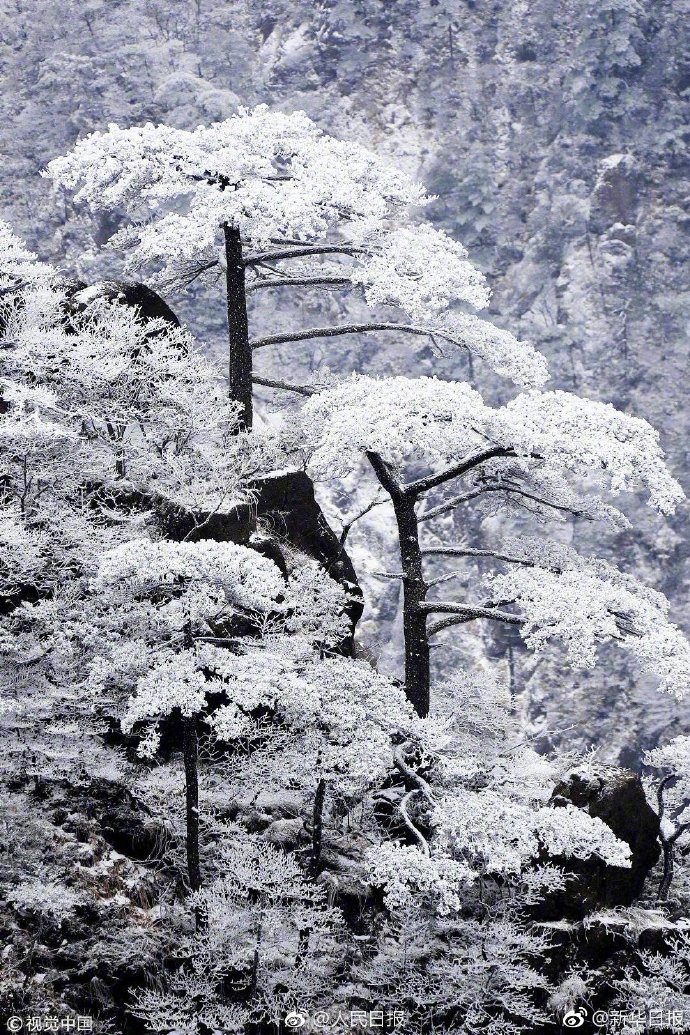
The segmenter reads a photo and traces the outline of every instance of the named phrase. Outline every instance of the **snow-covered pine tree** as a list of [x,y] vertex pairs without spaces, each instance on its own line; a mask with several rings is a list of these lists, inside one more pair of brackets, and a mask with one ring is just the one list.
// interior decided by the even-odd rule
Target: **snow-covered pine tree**
[[[382,331],[460,346],[487,362],[488,367],[523,385],[539,385],[546,379],[546,363],[532,347],[466,310],[486,308],[490,296],[483,276],[468,260],[463,246],[413,213],[430,200],[422,187],[360,145],[327,137],[304,113],[285,114],[262,107],[192,132],[154,125],[95,133],[80,141],[69,155],[52,160],[47,173],[56,184],[70,189],[94,213],[115,212],[131,220],[109,243],[126,251],[128,268],[155,271],[158,284],[179,288],[201,276],[222,271],[225,279],[229,341],[230,396],[242,404],[244,425],[252,424],[252,382],[278,388],[301,388],[253,374],[253,353],[267,346]],[[252,338],[248,330],[247,297],[256,291],[275,287],[355,289],[373,312],[368,320],[322,327],[300,328]],[[382,320],[375,311],[382,306],[391,312]]]
[[[235,590],[217,581],[224,562],[196,566],[197,543],[169,545],[156,583],[152,556],[161,545],[149,536],[129,535],[99,556],[99,570],[86,591],[117,595],[129,623],[120,672],[117,653],[101,650],[91,669],[97,690],[132,699],[125,706],[125,727],[180,711],[196,723],[203,713],[218,739],[239,743],[253,732],[252,700],[302,746],[310,740],[313,876],[318,869],[323,833],[323,786],[360,775],[360,783],[381,777],[389,751],[405,789],[394,810],[400,827],[382,842],[370,825],[372,879],[385,893],[391,950],[370,956],[358,975],[370,988],[407,986],[418,1005],[426,994],[433,1023],[455,1021],[447,976],[453,972],[452,995],[481,1012],[497,1012],[504,1030],[518,1030],[541,1020],[532,993],[545,984],[530,963],[540,944],[508,910],[490,930],[469,915],[480,907],[468,887],[491,884],[497,901],[509,885],[519,896],[559,882],[553,870],[534,875],[534,861],[546,853],[581,858],[598,854],[612,864],[626,865],[626,850],[586,814],[549,805],[553,781],[538,758],[494,743],[482,720],[478,742],[459,746],[467,717],[418,724],[393,685],[345,659],[328,658],[302,628],[288,587],[254,610],[252,635],[236,648],[230,631],[216,627]],[[425,193],[362,149],[323,137],[303,115],[284,116],[261,109],[192,133],[156,127],[95,134],[51,166],[51,174],[95,209],[146,220],[118,235],[135,265],[156,267],[165,282],[179,286],[198,276],[224,271],[230,335],[230,393],[245,428],[251,424],[251,378],[253,351],[264,346],[371,331],[405,333],[465,347],[526,388],[543,385],[546,365],[534,349],[464,311],[487,305],[487,288],[459,245],[414,215]],[[567,642],[571,662],[592,664],[600,640],[622,640],[646,669],[676,694],[686,689],[688,648],[668,619],[664,600],[602,562],[580,558],[558,545],[524,538],[476,549],[445,542],[443,525],[427,547],[419,543],[419,521],[433,522],[474,500],[522,501],[537,514],[574,514],[623,522],[602,493],[645,488],[657,509],[669,513],[681,498],[649,425],[564,393],[531,391],[493,410],[467,385],[429,380],[354,378],[309,399],[299,432],[313,469],[329,477],[350,471],[358,456],[367,457],[396,510],[405,592],[407,695],[422,716],[429,711],[428,637],[461,622],[484,617],[519,625],[536,648],[552,637]],[[277,286],[360,288],[368,305],[393,307],[395,317],[249,338],[246,294]],[[141,476],[142,487],[160,477],[168,495],[181,493],[178,462],[153,469],[136,427],[116,414],[104,437],[116,484]],[[488,601],[435,600],[431,584],[444,585],[454,573],[426,580],[424,550],[432,556],[489,556],[510,567],[488,577]],[[452,965],[434,939],[449,910],[457,919],[449,941],[467,949]],[[477,1000],[473,979],[477,947],[500,961],[501,980],[492,969]],[[365,702],[365,754],[352,745],[353,688]],[[192,968],[163,1009],[202,991],[204,976]],[[214,894],[222,915],[229,898],[214,878],[196,904],[209,917]],[[409,969],[410,930],[421,929],[428,922],[417,971]],[[226,433],[221,448],[236,466],[247,440]],[[220,1011],[188,1018],[190,1026],[244,1021]],[[297,783],[302,772],[292,752],[271,763]],[[427,495],[462,478],[470,479],[462,494],[426,501]],[[439,956],[437,971],[421,965],[431,943]],[[454,687],[448,695],[468,708],[467,688]],[[272,383],[311,396],[316,386]],[[149,1016],[162,1005],[154,997],[142,1005]],[[218,986],[205,984],[214,1011]]]
[[[103,573],[106,560],[155,546],[142,536],[156,536],[155,506],[192,515],[192,532],[198,532],[206,514],[235,508],[249,498],[242,476],[254,465],[245,441],[236,435],[237,408],[220,388],[214,369],[195,349],[188,335],[160,320],[143,321],[133,309],[102,301],[77,304],[59,275],[36,262],[3,225],[2,308],[3,347],[2,394],[2,521],[3,665],[9,690],[2,703],[10,718],[51,701],[58,713],[69,708],[67,701],[86,676],[97,643],[131,637],[142,620],[133,602],[119,604]],[[243,554],[236,564],[275,567],[248,548],[234,547]],[[182,556],[203,548],[184,543],[168,545]],[[121,590],[128,582],[120,570],[115,579]],[[283,581],[272,572],[274,594]],[[41,750],[32,744],[34,764]],[[89,712],[83,701],[82,718]]]
[[[299,437],[305,443],[312,470],[323,477],[345,476],[366,456],[394,508],[402,570],[389,576],[403,579],[407,690],[420,715],[429,713],[429,639],[450,627],[484,618],[520,626],[526,644],[540,651],[550,639],[564,643],[571,663],[587,668],[594,664],[599,643],[618,640],[636,659],[642,671],[656,676],[662,688],[681,697],[686,692],[690,673],[690,648],[679,630],[668,621],[668,602],[607,562],[579,556],[571,549],[538,536],[514,536],[479,549],[447,543],[442,517],[473,503],[481,515],[520,504],[543,522],[551,515],[578,515],[620,526],[626,519],[605,497],[627,491],[646,490],[651,505],[663,513],[672,512],[684,494],[666,468],[656,432],[642,419],[627,416],[606,405],[561,392],[526,392],[498,409],[488,406],[468,384],[427,379],[353,377],[311,398],[301,410]],[[441,599],[429,591],[464,574],[449,572],[429,578],[424,571],[430,560],[483,557],[500,562],[507,570],[485,574],[485,598],[471,601]],[[419,537],[423,522],[435,532],[427,546]],[[433,494],[450,486],[453,492],[435,498]],[[417,478],[407,471],[427,471]]]

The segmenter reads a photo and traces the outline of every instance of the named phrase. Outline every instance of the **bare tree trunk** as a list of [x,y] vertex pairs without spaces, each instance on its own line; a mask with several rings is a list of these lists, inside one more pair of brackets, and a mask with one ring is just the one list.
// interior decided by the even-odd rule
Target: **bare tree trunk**
[[657,895],[657,901],[662,902],[667,901],[674,874],[675,850],[676,843],[683,833],[690,829],[690,822],[680,824],[669,835],[664,832],[666,805],[664,798],[664,792],[667,787],[675,782],[677,778],[674,774],[668,774],[660,782],[657,788],[658,814],[660,827],[659,836],[663,852],[663,873]]
[[253,416],[252,407],[252,350],[249,342],[246,300],[245,271],[242,252],[242,244],[238,227],[224,224],[226,264],[226,289],[229,344],[229,389],[230,397],[241,404],[242,408],[240,419],[244,428],[251,429]]
[[404,497],[392,500],[398,526],[403,578],[403,622],[405,645],[405,680],[407,696],[420,717],[428,717],[430,706],[430,656],[427,629],[427,617],[420,606],[425,599],[427,587],[423,577],[422,560],[419,542],[417,519],[413,500]]
[[322,777],[318,783],[315,796],[312,819],[312,852],[308,872],[310,877],[316,877],[318,873],[321,855],[323,834],[323,813],[325,798],[326,786],[326,782]]
[[[199,793],[198,770],[198,737],[196,716],[183,717],[183,750],[185,777],[186,815],[186,849],[189,884],[193,892],[199,891],[202,885],[199,850]],[[206,927],[206,919],[203,909],[197,908],[196,913],[196,923],[198,931]]]
[[674,839],[662,840],[663,858],[663,875],[659,887],[657,895],[657,901],[662,902],[667,901],[673,877],[674,871],[674,847],[675,843]]
[[427,617],[422,608],[428,588],[423,577],[423,563],[419,540],[418,522],[415,507],[417,496],[406,493],[397,481],[386,463],[377,454],[369,453],[368,457],[381,484],[391,497],[397,524],[403,581],[403,623],[405,647],[405,680],[406,694],[420,718],[428,716],[430,707],[430,655],[427,628]]

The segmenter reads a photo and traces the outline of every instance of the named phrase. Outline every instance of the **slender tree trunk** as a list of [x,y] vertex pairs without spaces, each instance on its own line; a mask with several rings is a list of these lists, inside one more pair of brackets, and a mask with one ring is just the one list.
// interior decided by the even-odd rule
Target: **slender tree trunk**
[[318,873],[321,855],[323,834],[323,812],[325,800],[326,782],[322,777],[318,783],[315,795],[312,818],[312,851],[310,863],[308,871],[310,877],[316,877]]
[[422,717],[428,716],[430,707],[430,655],[427,628],[427,617],[422,608],[428,588],[423,577],[423,563],[419,540],[418,522],[415,509],[416,497],[406,493],[396,480],[387,464],[377,454],[369,453],[369,459],[379,480],[391,497],[397,524],[403,581],[403,621],[405,652],[405,680],[406,694],[418,715]]
[[[661,837],[663,852],[663,876],[659,888],[657,898],[658,901],[667,901],[674,874],[675,862],[675,847],[677,842],[683,833],[690,829],[690,823],[684,823],[680,826],[674,832],[669,838]],[[684,850],[683,854],[687,854]]]
[[[186,849],[189,884],[192,891],[199,891],[202,885],[199,851],[199,793],[198,770],[198,737],[196,716],[183,718],[183,749],[185,776],[186,808]],[[197,909],[196,913],[197,929],[202,929],[206,926],[203,910]]]
[[663,875],[659,887],[657,895],[657,901],[662,902],[667,901],[674,873],[674,840],[662,840],[663,858]]
[[405,680],[407,696],[418,714],[422,717],[428,716],[430,707],[430,656],[427,629],[427,617],[420,607],[426,598],[427,587],[423,577],[422,559],[414,499],[403,497],[392,500],[397,522],[403,575],[403,622],[405,646]]
[[230,397],[241,404],[242,408],[240,419],[244,428],[250,429],[252,425],[252,352],[249,342],[246,300],[245,273],[242,251],[242,244],[238,228],[225,223],[224,228],[226,263],[226,289],[229,344],[229,389]]

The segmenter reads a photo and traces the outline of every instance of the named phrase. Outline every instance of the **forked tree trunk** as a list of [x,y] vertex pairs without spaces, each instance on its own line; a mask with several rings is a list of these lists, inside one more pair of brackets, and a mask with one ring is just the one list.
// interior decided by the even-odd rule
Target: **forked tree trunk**
[[229,345],[229,393],[231,398],[241,404],[240,422],[244,428],[251,429],[253,417],[252,398],[252,351],[249,343],[245,280],[245,267],[243,262],[242,245],[239,229],[225,223],[224,228],[226,264],[226,290]]
[[394,510],[397,525],[403,582],[403,620],[405,655],[405,686],[406,694],[420,718],[428,716],[430,707],[430,655],[427,628],[427,617],[422,608],[428,588],[423,577],[423,563],[419,540],[418,522],[415,509],[416,497],[405,493],[388,466],[378,454],[368,453],[368,458],[383,488],[389,493]]

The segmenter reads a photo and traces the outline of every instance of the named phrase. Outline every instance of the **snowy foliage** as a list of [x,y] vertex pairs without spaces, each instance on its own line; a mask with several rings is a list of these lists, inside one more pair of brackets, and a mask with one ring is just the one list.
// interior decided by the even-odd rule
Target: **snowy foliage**
[[230,543],[153,541],[141,539],[128,541],[104,555],[93,583],[94,592],[107,591],[138,597],[168,590],[173,595],[181,587],[202,585],[218,593],[217,601],[262,614],[280,605],[279,601],[285,590],[285,583],[275,563],[246,547]]
[[242,831],[234,829],[232,841],[228,837],[220,862],[222,875],[194,897],[192,902],[204,911],[208,927],[201,935],[185,939],[175,951],[181,962],[164,992],[151,989],[137,994],[135,1011],[153,1031],[170,1031],[194,1035],[205,1030],[242,1033],[250,1023],[280,1022],[290,1011],[322,1010],[331,1005],[339,956],[338,943],[343,934],[343,920],[338,910],[328,906],[325,889],[307,880],[295,858]]
[[663,746],[654,749],[646,753],[644,757],[645,766],[661,770],[669,770],[680,777],[690,779],[690,737],[682,735],[675,738]]
[[650,504],[663,513],[672,513],[684,496],[680,485],[669,473],[659,442],[659,435],[645,420],[623,413],[610,404],[587,400],[565,392],[558,391],[542,393],[526,393],[509,402],[498,418],[504,432],[504,442],[511,445],[519,456],[543,453],[548,460],[578,474],[591,470],[601,473],[602,482],[608,482],[612,492],[647,490]]
[[27,249],[21,241],[12,231],[6,222],[0,221],[0,299],[5,295],[24,288],[29,284],[36,286],[47,283],[54,277],[54,273],[46,264],[39,263],[34,253]]
[[15,907],[39,917],[49,917],[60,920],[71,914],[80,903],[80,897],[69,888],[54,882],[46,882],[37,877],[14,887],[8,897]]
[[620,1030],[623,1035],[630,1035],[641,1030],[640,1024],[644,1025],[643,1030],[658,1030],[667,1018],[672,1020],[672,1027],[682,1027],[683,1018],[690,1010],[690,996],[688,992],[690,976],[690,936],[687,931],[682,931],[669,938],[668,952],[641,951],[638,967],[628,968],[622,977],[616,981],[617,996],[614,1006],[624,1015]]
[[235,656],[208,646],[200,650],[200,664],[220,678],[228,703],[220,707],[211,720],[217,736],[230,741],[252,729],[246,715],[261,706],[270,708],[276,721],[300,738],[300,748],[305,756],[305,764],[315,778],[324,777],[346,793],[383,779],[391,764],[391,741],[410,732],[415,726],[412,710],[401,689],[363,663],[340,657],[323,658],[305,642],[294,637],[270,639]]
[[381,239],[381,246],[368,263],[352,277],[365,286],[365,296],[370,305],[388,304],[402,307],[415,321],[434,320],[455,301],[464,301],[478,309],[484,309],[489,303],[489,293],[483,276],[468,260],[466,251],[461,245],[431,226],[424,224],[417,227],[402,227],[394,230]]
[[339,141],[322,133],[304,113],[282,114],[261,106],[216,124],[189,131],[154,125],[94,133],[81,140],[69,155],[51,161],[47,174],[95,211],[126,211],[141,222],[117,232],[111,244],[129,250],[129,268],[154,267],[161,282],[177,286],[225,263],[220,247],[222,226],[237,228],[249,260],[284,243],[288,255],[295,245],[340,247],[350,260],[325,271],[318,261],[299,275],[323,276],[326,272],[361,288],[371,306],[392,306],[412,321],[415,329],[462,347],[486,361],[489,367],[523,385],[540,385],[548,378],[545,360],[529,344],[459,308],[459,304],[482,310],[488,305],[489,293],[483,276],[468,260],[464,248],[443,232],[426,223],[410,222],[410,210],[430,201],[423,188],[358,144]]
[[[520,630],[526,643],[535,650],[541,650],[549,640],[560,641],[567,649],[568,661],[577,667],[588,668],[596,663],[598,645],[607,641],[619,641],[635,660],[641,671],[654,677],[660,688],[681,698],[687,693],[690,677],[690,647],[680,630],[668,620],[669,605],[663,595],[640,585],[633,577],[622,573],[602,560],[569,556],[554,570],[535,559],[518,563],[506,573],[486,575],[485,580],[493,598],[516,605],[525,620]],[[532,558],[542,557],[538,548],[531,554]]]
[[77,190],[76,198],[97,209],[139,206],[155,211],[174,198],[191,201],[187,214],[167,214],[139,232],[138,261],[167,261],[172,257],[191,258],[213,249],[219,228],[225,221],[236,224],[247,241],[257,248],[271,244],[276,236],[285,238],[322,236],[345,215],[354,241],[363,240],[397,209],[424,202],[423,189],[358,144],[337,141],[322,134],[303,112],[286,115],[263,106],[222,122],[190,132],[153,124],[124,130],[112,125],[106,133],[93,133],[78,143],[71,155],[52,161],[48,171],[56,182]]
[[[160,319],[145,321],[130,307],[101,300],[75,306],[59,283],[33,286],[5,302],[2,312],[3,336],[10,344],[3,367],[3,394],[13,405],[3,424],[3,435],[20,439],[41,452],[42,488],[58,464],[55,479],[64,482],[70,456],[78,478],[150,492],[153,487],[173,504],[189,508],[229,509],[243,498],[236,487],[261,461],[250,455],[245,436],[236,436],[237,408],[227,399],[215,369],[198,351],[187,333]],[[49,457],[51,438],[60,456]]]
[[310,461],[315,470],[332,475],[345,475],[364,451],[378,452],[388,462],[398,466],[407,460],[423,460],[431,464],[459,462],[474,450],[493,448],[510,451],[528,470],[531,462],[541,471],[584,476],[596,474],[612,492],[647,490],[651,505],[665,513],[672,512],[684,494],[668,471],[656,433],[646,421],[622,413],[609,405],[585,400],[565,392],[524,393],[496,410],[486,405],[478,392],[465,383],[441,381],[435,378],[395,378],[379,379],[355,375],[338,386],[314,396],[302,409],[302,428],[312,451]]
[[[480,879],[495,878],[521,884],[524,875],[533,870],[537,860],[599,857],[611,866],[629,867],[630,851],[601,820],[571,805],[554,806],[550,799],[559,774],[558,763],[515,741],[519,729],[510,714],[510,698],[502,685],[466,677],[445,691],[455,710],[424,720],[418,733],[426,777],[417,779],[414,804],[409,793],[409,810],[416,809],[417,845],[390,844],[372,851],[373,881],[384,887],[389,908],[395,911],[413,909],[419,897],[432,903],[442,917],[461,909],[469,889]],[[546,869],[541,873],[542,891],[559,878],[557,872]],[[428,840],[419,833],[420,825],[432,833]]]
[[[123,719],[123,728],[130,732],[138,722],[166,717],[176,709],[186,716],[201,714],[210,694],[224,693],[230,697],[214,721],[225,738],[244,735],[251,729],[250,712],[261,706],[275,706],[276,676],[288,674],[280,666],[271,679],[271,652],[254,653],[249,666],[244,662],[231,630],[234,617],[248,624],[245,635],[274,635],[286,626],[299,643],[294,663],[298,668],[309,657],[319,658],[319,653],[297,635],[310,633],[314,643],[336,642],[346,634],[345,593],[322,572],[323,599],[313,579],[308,597],[301,592],[302,580],[286,581],[275,563],[249,548],[231,543],[131,540],[105,554],[91,586],[93,592],[108,599],[112,629],[109,651],[93,658],[90,684],[95,693],[134,690]],[[158,742],[155,728],[140,746],[143,754],[153,754]],[[223,633],[227,647],[220,649],[205,641]],[[265,657],[268,667],[265,690],[260,674]],[[289,667],[289,648],[282,646]]]

